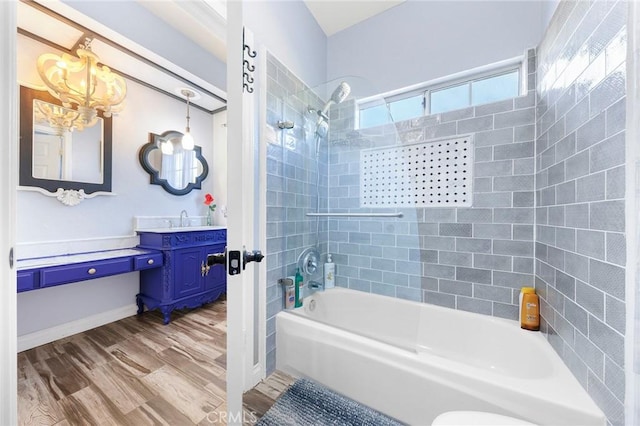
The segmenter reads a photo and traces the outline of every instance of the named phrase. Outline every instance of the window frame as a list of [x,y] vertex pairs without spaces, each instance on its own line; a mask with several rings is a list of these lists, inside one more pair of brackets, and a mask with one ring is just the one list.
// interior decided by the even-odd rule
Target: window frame
[[[384,103],[389,111],[391,103],[423,94],[422,113],[414,118],[419,118],[431,115],[431,93],[464,84],[468,84],[468,97],[469,105],[464,108],[478,106],[472,103],[472,83],[478,81],[501,76],[518,71],[518,93],[516,97],[527,95],[526,84],[527,80],[526,55],[517,57],[476,68],[400,89],[355,101],[355,122],[358,129],[365,129],[393,123],[392,119],[376,126],[360,127],[360,115],[361,111]],[[449,111],[444,111],[435,114],[441,114]]]

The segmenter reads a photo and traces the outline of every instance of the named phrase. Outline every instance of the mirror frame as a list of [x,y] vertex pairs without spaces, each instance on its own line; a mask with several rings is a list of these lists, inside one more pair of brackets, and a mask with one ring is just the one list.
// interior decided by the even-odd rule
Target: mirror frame
[[83,190],[87,195],[96,192],[111,192],[112,188],[112,118],[103,117],[102,111],[98,111],[98,116],[103,119],[103,184],[72,181],[66,181],[37,178],[33,177],[33,101],[36,99],[56,105],[62,106],[61,102],[46,91],[33,89],[20,85],[20,110],[19,161],[19,186],[38,187],[54,193],[60,188],[64,190]]
[[208,175],[209,169],[208,164],[203,156],[201,147],[197,145],[194,148],[195,155],[202,165],[203,169],[202,173],[197,177],[195,183],[189,183],[185,188],[179,189],[170,186],[167,180],[159,177],[159,170],[154,169],[149,160],[150,153],[156,149],[160,149],[160,142],[178,137],[181,138],[184,134],[178,131],[170,130],[161,134],[149,133],[149,142],[141,147],[139,154],[139,161],[143,168],[150,176],[150,184],[161,185],[165,191],[171,194],[180,196],[188,194],[194,189],[201,189],[201,183]]

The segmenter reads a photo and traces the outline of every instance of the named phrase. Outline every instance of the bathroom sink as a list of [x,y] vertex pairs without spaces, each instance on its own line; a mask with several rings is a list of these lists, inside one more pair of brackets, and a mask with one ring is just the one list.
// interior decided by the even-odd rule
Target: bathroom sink
[[203,231],[212,230],[227,229],[223,226],[189,226],[181,227],[175,226],[173,227],[156,228],[142,229],[138,229],[137,232],[162,233],[190,232],[195,231]]

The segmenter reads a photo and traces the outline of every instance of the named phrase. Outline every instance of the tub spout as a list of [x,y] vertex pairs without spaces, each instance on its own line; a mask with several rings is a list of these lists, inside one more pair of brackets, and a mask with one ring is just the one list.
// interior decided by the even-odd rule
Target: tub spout
[[324,285],[323,283],[312,280],[310,282],[309,280],[309,285],[310,289],[317,291],[319,290],[322,291],[324,290]]

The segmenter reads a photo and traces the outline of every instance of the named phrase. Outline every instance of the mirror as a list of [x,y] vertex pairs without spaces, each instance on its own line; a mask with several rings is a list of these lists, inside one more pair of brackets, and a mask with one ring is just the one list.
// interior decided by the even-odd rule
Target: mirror
[[142,147],[139,153],[139,159],[142,166],[150,175],[150,183],[160,185],[168,192],[174,195],[187,195],[192,189],[201,189],[201,182],[208,176],[208,164],[202,155],[200,146],[196,146],[191,150],[182,148],[182,139],[183,133],[176,131],[168,131],[159,135],[150,132],[149,142]]
[[103,117],[100,111],[96,122],[86,126],[78,125],[70,131],[69,126],[77,116],[77,111],[62,106],[60,101],[45,91],[40,91],[20,86],[20,161],[19,184],[23,186],[41,188],[54,193],[59,189],[75,191],[82,191],[86,194],[111,191],[112,141],[112,119]]

